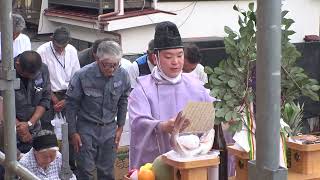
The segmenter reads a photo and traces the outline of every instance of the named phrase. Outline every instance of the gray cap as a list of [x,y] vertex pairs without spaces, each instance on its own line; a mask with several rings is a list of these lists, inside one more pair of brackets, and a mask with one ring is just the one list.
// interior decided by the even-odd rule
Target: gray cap
[[53,39],[56,43],[60,45],[64,45],[68,43],[70,40],[70,33],[69,29],[68,29],[65,27],[59,27],[57,28],[56,28],[54,32],[52,38],[53,36]]

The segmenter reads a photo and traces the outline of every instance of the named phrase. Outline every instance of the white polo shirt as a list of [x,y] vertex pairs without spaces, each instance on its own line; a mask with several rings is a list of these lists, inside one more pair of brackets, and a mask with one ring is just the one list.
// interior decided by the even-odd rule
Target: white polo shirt
[[203,65],[199,64],[198,64],[195,69],[191,72],[189,72],[195,76],[193,77],[195,77],[200,80],[203,84],[206,84],[208,82],[208,78],[206,72],[205,74]]
[[132,63],[128,60],[124,58],[121,58],[120,64],[121,62],[121,67],[123,68],[128,72],[130,68],[132,65]]
[[[16,39],[14,40],[13,41],[13,58],[14,58],[25,51],[30,50],[31,50],[31,44],[30,39],[27,35],[20,33]],[[0,60],[1,58],[1,42],[0,44]],[[1,41],[1,31],[0,33],[0,43]]]
[[41,45],[37,50],[37,51],[40,55],[42,59],[42,62],[46,64],[48,67],[50,76],[51,88],[52,91],[55,92],[62,90],[66,90],[68,87],[70,81],[76,71],[80,69],[80,65],[79,62],[76,48],[69,44],[66,46],[64,52],[60,55],[57,53],[53,47],[52,41],[46,43]]

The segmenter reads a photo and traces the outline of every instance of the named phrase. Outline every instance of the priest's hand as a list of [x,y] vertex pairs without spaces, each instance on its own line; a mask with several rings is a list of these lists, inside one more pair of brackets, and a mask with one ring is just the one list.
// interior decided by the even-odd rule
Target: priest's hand
[[180,111],[176,117],[175,119],[174,130],[174,131],[179,132],[181,132],[185,130],[190,124],[190,120],[183,115],[182,111]]
[[189,119],[188,119],[183,116],[179,117],[182,118],[183,118],[183,123],[181,128],[179,132],[181,132],[185,130],[188,126],[190,126],[191,123]]
[[71,135],[71,142],[74,148],[74,150],[77,154],[79,152],[81,145],[82,147],[82,142],[79,134],[77,133],[75,133]]
[[123,131],[123,126],[119,127],[118,127],[116,131],[115,138],[115,142],[116,150],[118,150],[119,144],[121,137],[121,135]]
[[174,130],[178,132],[181,132],[190,125],[190,120],[184,116],[183,117],[182,112],[179,112],[177,116],[175,118],[169,119],[170,120],[160,122],[159,126],[161,131],[169,133],[172,133]]
[[175,119],[176,118],[172,118],[166,121],[163,121],[159,123],[159,127],[162,132],[171,133],[172,133],[173,129],[174,129]]

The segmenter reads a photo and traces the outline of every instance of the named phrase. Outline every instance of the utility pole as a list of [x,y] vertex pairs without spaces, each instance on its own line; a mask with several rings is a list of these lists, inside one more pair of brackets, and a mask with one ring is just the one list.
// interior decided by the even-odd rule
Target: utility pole
[[279,166],[280,138],[280,115],[281,81],[281,0],[257,0],[257,55],[256,72],[257,76],[256,81],[257,88],[256,97],[257,102],[256,125],[256,161],[249,161],[249,180],[287,180],[287,169],[283,168]]

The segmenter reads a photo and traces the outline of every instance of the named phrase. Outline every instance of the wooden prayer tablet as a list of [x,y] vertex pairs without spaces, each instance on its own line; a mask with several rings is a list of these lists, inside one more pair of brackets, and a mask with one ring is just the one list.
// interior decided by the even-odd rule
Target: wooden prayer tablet
[[183,115],[191,121],[191,122],[190,126],[186,128],[183,132],[204,132],[209,130],[213,128],[214,124],[215,113],[213,103],[209,102],[188,102],[188,103],[183,110]]

